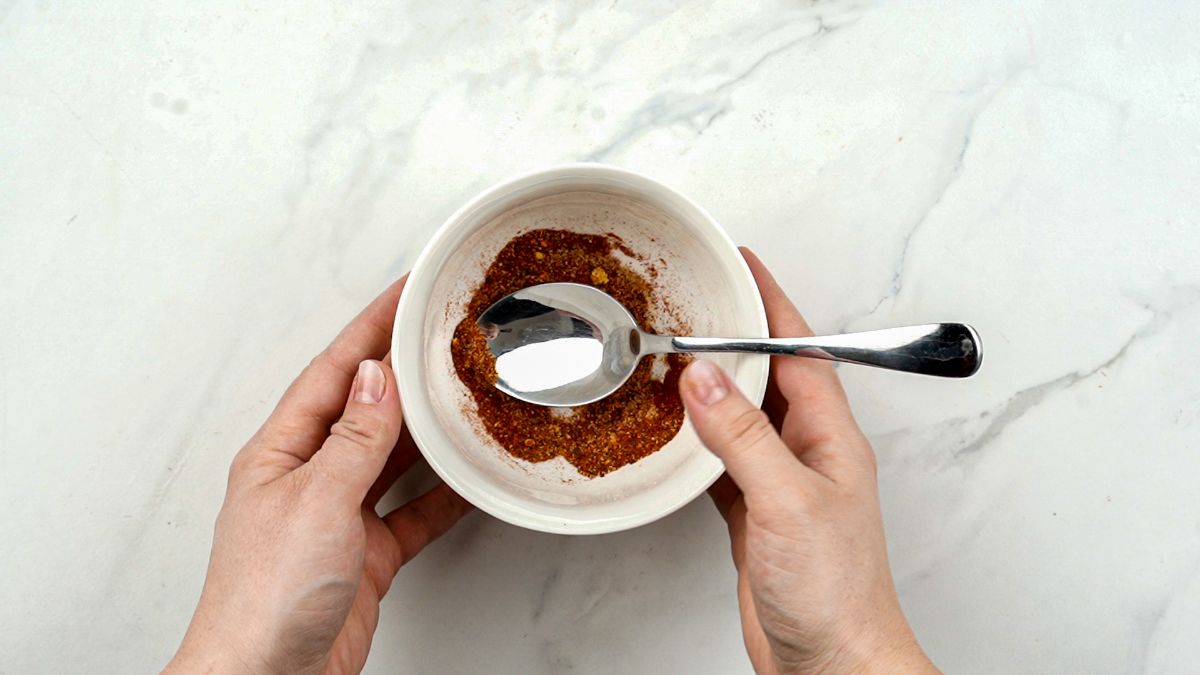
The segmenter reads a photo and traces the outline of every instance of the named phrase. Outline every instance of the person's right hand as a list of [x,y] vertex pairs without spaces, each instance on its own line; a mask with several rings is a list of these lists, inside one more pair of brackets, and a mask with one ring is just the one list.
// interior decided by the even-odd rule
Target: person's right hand
[[[938,672],[920,648],[900,608],[890,571],[877,492],[875,458],[872,448],[856,424],[834,369],[828,362],[798,357],[773,357],[771,379],[763,411],[751,404],[724,372],[710,362],[698,360],[686,368],[679,386],[691,420],[704,444],[723,460],[728,473],[709,491],[728,524],[738,580],[738,596],[744,639],[753,665],[758,673]],[[813,333],[758,258],[742,249],[762,293],[772,336],[807,336]]]

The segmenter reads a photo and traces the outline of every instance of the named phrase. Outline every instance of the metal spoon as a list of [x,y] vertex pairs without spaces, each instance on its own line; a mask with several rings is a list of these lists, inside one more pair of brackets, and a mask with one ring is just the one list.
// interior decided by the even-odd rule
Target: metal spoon
[[734,352],[799,356],[874,366],[894,370],[945,377],[967,377],[977,372],[982,359],[980,338],[970,326],[955,323],[931,324],[830,336],[758,339],[660,336],[641,331],[632,315],[619,302],[599,289],[574,283],[551,283],[530,287],[506,296],[487,309],[476,321],[496,359],[498,389],[523,401],[548,406],[574,406],[594,402],[616,391],[632,374],[640,359],[647,354],[713,352]]

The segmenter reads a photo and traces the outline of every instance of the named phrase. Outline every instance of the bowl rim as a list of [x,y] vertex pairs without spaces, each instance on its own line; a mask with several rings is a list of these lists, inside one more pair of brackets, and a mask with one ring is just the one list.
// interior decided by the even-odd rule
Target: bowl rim
[[[760,334],[768,335],[767,319],[761,295],[750,269],[734,241],[708,211],[682,193],[640,172],[606,164],[584,162],[559,164],[509,177],[478,193],[457,209],[440,225],[422,249],[409,273],[405,288],[398,301],[390,343],[392,368],[400,391],[405,424],[419,450],[438,477],[452,489],[482,511],[511,524],[538,531],[561,534],[600,534],[630,529],[661,519],[691,503],[724,473],[724,466],[715,455],[711,455],[713,467],[708,476],[676,499],[657,508],[615,517],[573,520],[536,512],[520,507],[493,491],[481,488],[471,481],[464,481],[440,460],[432,437],[440,425],[425,395],[405,396],[404,391],[422,391],[418,370],[423,348],[401,349],[403,332],[410,326],[422,326],[434,277],[430,276],[433,252],[439,249],[439,244],[458,229],[466,217],[482,204],[527,183],[559,178],[566,174],[619,180],[636,185],[639,190],[663,190],[699,215],[694,224],[708,229],[734,254],[736,270],[729,270],[745,276],[755,300],[753,308]],[[770,362],[763,358],[753,387],[743,392],[755,405],[761,404],[766,389]],[[419,333],[414,343],[421,345]]]

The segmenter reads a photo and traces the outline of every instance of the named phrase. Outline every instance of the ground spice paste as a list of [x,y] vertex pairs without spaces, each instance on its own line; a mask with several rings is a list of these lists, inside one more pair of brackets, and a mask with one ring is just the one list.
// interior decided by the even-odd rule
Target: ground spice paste
[[502,248],[467,304],[465,318],[457,325],[452,340],[451,353],[457,375],[473,396],[480,422],[495,441],[515,457],[535,463],[562,456],[586,477],[599,477],[653,453],[670,441],[682,426],[685,411],[678,393],[678,379],[688,359],[680,355],[666,355],[666,373],[657,380],[653,375],[655,358],[644,358],[626,384],[610,396],[594,403],[565,410],[535,405],[514,399],[495,388],[495,361],[475,323],[478,316],[505,295],[538,283],[573,282],[601,288],[626,307],[643,328],[656,330],[650,301],[658,302],[648,281],[616,259],[615,250],[633,258],[637,256],[615,235],[588,235],[553,229],[537,229],[515,237]]

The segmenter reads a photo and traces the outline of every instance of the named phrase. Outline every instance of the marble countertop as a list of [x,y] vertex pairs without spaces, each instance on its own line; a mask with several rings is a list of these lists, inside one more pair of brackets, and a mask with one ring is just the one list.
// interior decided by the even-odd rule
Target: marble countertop
[[[295,374],[375,292],[407,268],[433,230],[464,200],[503,177],[565,161],[598,160],[646,172],[694,197],[771,265],[819,332],[951,319],[975,323],[987,343],[988,361],[977,379],[951,383],[843,367],[854,410],[876,446],[891,556],[903,603],[926,650],[948,672],[1184,673],[1200,661],[1200,193],[1200,54],[1194,46],[1200,6],[1193,3],[914,2],[536,3],[75,3],[0,1],[0,537],[0,673],[150,672],[173,654],[198,594],[229,461]],[[663,521],[626,533],[579,539],[522,531],[477,513],[403,571],[387,600],[367,672],[746,672],[723,525],[703,498]]]

